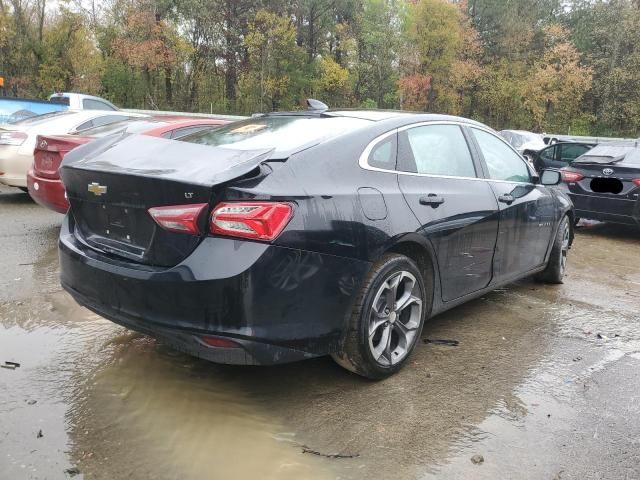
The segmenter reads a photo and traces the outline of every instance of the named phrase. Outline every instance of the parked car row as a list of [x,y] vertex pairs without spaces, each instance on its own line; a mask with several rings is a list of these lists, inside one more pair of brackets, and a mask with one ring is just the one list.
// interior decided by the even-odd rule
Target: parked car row
[[24,119],[11,124],[0,125],[0,183],[10,186],[26,189],[27,185],[27,173],[33,161],[33,155],[37,136],[41,134],[69,134],[78,133],[88,129],[136,117],[143,117],[139,114],[111,111],[88,110],[80,111],[67,110],[49,113]]
[[[78,303],[114,322],[155,337],[187,353],[218,363],[268,365],[327,355],[347,369],[370,379],[384,378],[400,370],[418,344],[425,319],[531,274],[548,283],[562,283],[577,218],[596,214],[596,196],[616,197],[617,220],[628,214],[638,221],[640,183],[632,169],[640,156],[636,145],[588,149],[567,167],[557,168],[572,151],[559,142],[550,153],[537,156],[539,171],[500,135],[481,123],[458,117],[379,110],[333,110],[314,100],[307,111],[260,114],[232,123],[199,119],[127,118],[86,129],[71,121],[62,133],[39,131],[33,142],[28,191],[39,203],[61,212],[68,210],[60,231],[61,284]],[[48,119],[80,114],[54,113]]]
[[505,130],[500,132],[503,137],[513,144],[533,165],[537,172],[552,168],[560,169],[562,177],[562,189],[568,193],[576,208],[576,222],[581,218],[633,225],[640,225],[640,158],[637,141],[608,141],[604,143],[582,142],[557,140],[538,150],[533,149],[534,145],[540,146],[540,142],[533,138],[542,136],[528,132],[513,130]]
[[28,190],[32,198],[38,203],[57,212],[66,213],[69,206],[58,170],[65,155],[75,148],[96,139],[116,134],[124,135],[136,133],[170,139],[175,139],[202,129],[227,123],[223,120],[196,118],[167,118],[134,117],[102,126],[97,126],[66,135],[38,135],[33,156],[33,163],[27,175]]

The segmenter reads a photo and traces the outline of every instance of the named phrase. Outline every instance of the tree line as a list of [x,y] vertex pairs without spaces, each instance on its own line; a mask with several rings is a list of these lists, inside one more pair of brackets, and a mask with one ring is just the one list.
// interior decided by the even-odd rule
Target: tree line
[[454,114],[474,118],[497,128],[519,128],[560,133],[624,136],[637,136],[640,123],[640,4],[635,0],[341,0],[65,0],[0,0],[0,75],[5,77],[5,95],[43,98],[54,91],[78,91],[102,96],[123,107],[241,114],[301,108],[306,97],[318,98],[333,107],[391,108]]

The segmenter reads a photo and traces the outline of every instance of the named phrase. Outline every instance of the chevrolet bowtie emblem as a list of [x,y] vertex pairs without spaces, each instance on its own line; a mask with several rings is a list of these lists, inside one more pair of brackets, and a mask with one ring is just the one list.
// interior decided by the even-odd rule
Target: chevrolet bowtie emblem
[[107,193],[107,186],[103,186],[95,182],[93,182],[88,185],[88,191],[92,193],[97,196],[100,196]]

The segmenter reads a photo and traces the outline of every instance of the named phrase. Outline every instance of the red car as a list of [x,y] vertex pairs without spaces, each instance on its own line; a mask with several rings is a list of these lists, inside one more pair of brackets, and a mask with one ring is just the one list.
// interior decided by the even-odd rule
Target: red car
[[34,201],[43,206],[60,213],[66,213],[69,205],[65,195],[64,187],[59,176],[58,169],[65,155],[71,150],[94,139],[118,132],[138,133],[150,136],[175,139],[200,130],[227,123],[225,120],[196,118],[154,118],[134,119],[120,122],[83,131],[81,135],[38,136],[34,153],[34,162],[27,175],[28,191]]

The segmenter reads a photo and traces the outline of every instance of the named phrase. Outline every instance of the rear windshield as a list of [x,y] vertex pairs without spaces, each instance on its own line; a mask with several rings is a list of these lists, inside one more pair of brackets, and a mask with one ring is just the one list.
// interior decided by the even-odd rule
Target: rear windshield
[[257,117],[233,123],[220,127],[215,126],[180,138],[181,141],[212,146],[222,146],[233,149],[246,150],[273,148],[274,152],[271,158],[288,155],[302,148],[316,144],[322,141],[357,129],[372,124],[370,120],[342,117],[318,117],[275,115],[273,116]]
[[43,121],[47,121],[51,119],[61,117],[73,113],[68,111],[57,111],[29,117],[25,119],[20,120],[13,122],[13,125],[35,125]]
[[55,95],[57,96],[52,96],[49,100],[50,102],[55,103],[66,105],[70,105],[70,101],[69,97],[61,95]]
[[104,125],[83,130],[80,132],[75,132],[74,135],[96,137],[100,138],[118,132],[125,131],[128,133],[141,133],[146,131],[166,124],[167,122],[156,120],[133,118]]
[[576,159],[573,163],[596,163],[600,164],[615,163],[619,162],[623,160],[627,163],[639,163],[639,152],[635,143],[630,143],[626,144],[604,144],[598,145]]

